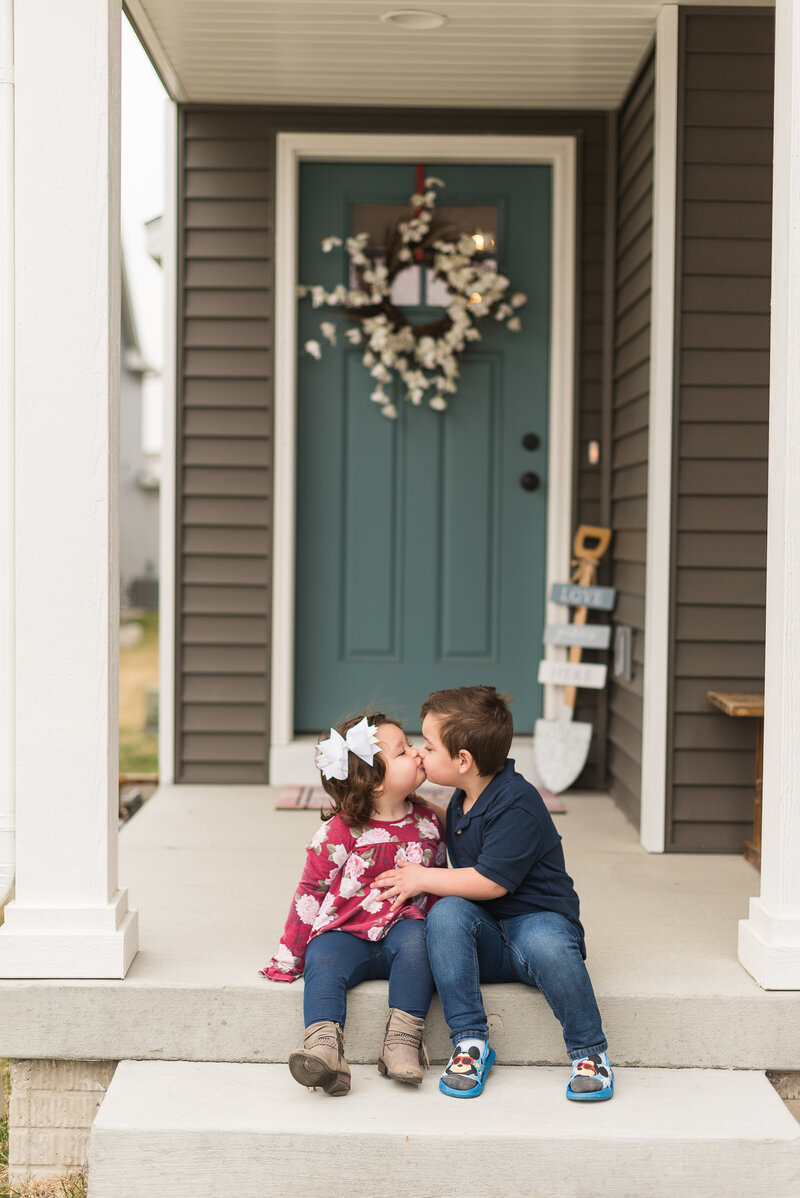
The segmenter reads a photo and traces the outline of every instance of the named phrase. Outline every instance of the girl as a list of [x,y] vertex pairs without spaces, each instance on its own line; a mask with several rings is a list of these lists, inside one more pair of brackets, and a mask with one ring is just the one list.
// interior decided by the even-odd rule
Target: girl
[[307,860],[277,952],[261,974],[275,981],[291,982],[304,974],[304,1047],[289,1055],[289,1069],[297,1082],[338,1097],[350,1091],[350,1070],[342,1052],[347,990],[365,979],[389,979],[389,1014],[377,1068],[383,1075],[418,1086],[428,1062],[423,1037],[424,1022],[434,987],[423,936],[423,923],[431,898],[426,894],[417,895],[394,909],[373,884],[378,875],[404,861],[429,866],[445,864],[445,851],[439,819],[415,799],[414,789],[426,779],[419,751],[411,747],[400,725],[381,714],[364,715],[348,720],[317,746],[316,762],[321,771],[323,787],[332,799],[331,808],[321,816],[326,822],[307,847]]

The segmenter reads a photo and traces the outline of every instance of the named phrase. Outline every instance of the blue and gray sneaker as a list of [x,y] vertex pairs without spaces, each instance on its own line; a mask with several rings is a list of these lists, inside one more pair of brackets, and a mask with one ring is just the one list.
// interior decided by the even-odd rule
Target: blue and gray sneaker
[[567,1098],[576,1101],[602,1101],[610,1099],[613,1095],[614,1084],[613,1071],[609,1064],[607,1053],[593,1054],[572,1062],[572,1072],[566,1091]]
[[471,1098],[480,1095],[483,1090],[486,1078],[496,1058],[494,1050],[489,1047],[488,1042],[484,1040],[482,1049],[478,1047],[475,1041],[458,1042],[439,1082],[440,1092],[450,1096],[460,1098]]

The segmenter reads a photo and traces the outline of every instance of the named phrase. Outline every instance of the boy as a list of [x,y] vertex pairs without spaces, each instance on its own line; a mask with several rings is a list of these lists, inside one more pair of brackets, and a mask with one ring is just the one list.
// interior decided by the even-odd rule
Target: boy
[[441,897],[428,914],[425,930],[431,965],[453,1045],[453,1053],[439,1082],[441,1092],[456,1098],[479,1096],[496,1055],[488,1043],[488,1027],[478,982],[520,981],[539,988],[562,1026],[572,1070],[566,1097],[580,1102],[611,1099],[614,1085],[600,1016],[584,959],[586,955],[577,894],[565,869],[561,839],[540,795],[516,770],[508,758],[514,724],[505,698],[488,685],[433,692],[422,706],[423,765],[430,782],[457,788],[447,809],[435,809],[445,825],[451,868],[430,869],[405,862],[379,876],[377,883],[396,906],[424,890]]

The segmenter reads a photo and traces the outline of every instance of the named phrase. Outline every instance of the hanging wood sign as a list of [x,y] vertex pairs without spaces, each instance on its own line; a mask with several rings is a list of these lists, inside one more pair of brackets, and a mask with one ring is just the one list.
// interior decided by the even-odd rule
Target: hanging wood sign
[[558,794],[572,784],[579,775],[587,759],[592,735],[592,725],[584,721],[578,722],[573,719],[578,686],[600,689],[605,685],[607,669],[605,665],[585,664],[581,661],[585,636],[602,635],[600,628],[590,631],[587,621],[589,606],[610,611],[615,597],[614,589],[595,586],[597,568],[611,541],[611,529],[581,524],[573,541],[574,574],[571,583],[555,585],[551,591],[551,599],[577,608],[571,625],[575,639],[568,649],[568,662],[542,661],[539,668],[538,681],[564,685],[564,699],[560,719],[536,721],[534,737],[534,755],[537,769],[544,786]]
[[603,664],[596,664],[561,662],[542,660],[539,666],[538,679],[539,683],[553,683],[564,686],[597,689],[602,689],[606,684],[607,666]]
[[557,603],[577,607],[584,607],[596,610],[612,610],[614,606],[616,593],[615,588],[599,586],[583,586],[576,583],[554,583],[551,588],[550,600]]
[[610,646],[611,629],[610,625],[582,625],[574,624],[554,624],[545,626],[544,643],[561,646],[579,646],[592,649],[605,650]]

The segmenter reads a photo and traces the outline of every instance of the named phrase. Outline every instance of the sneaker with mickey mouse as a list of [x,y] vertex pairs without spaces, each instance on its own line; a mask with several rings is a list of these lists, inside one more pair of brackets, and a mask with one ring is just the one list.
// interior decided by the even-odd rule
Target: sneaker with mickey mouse
[[496,1058],[494,1050],[489,1047],[488,1040],[459,1040],[439,1081],[439,1088],[442,1093],[459,1098],[468,1098],[477,1097],[483,1090],[487,1076]]
[[574,1101],[602,1101],[610,1099],[613,1095],[613,1071],[609,1064],[607,1054],[603,1052],[575,1060],[572,1064],[572,1072],[566,1091],[567,1098]]

